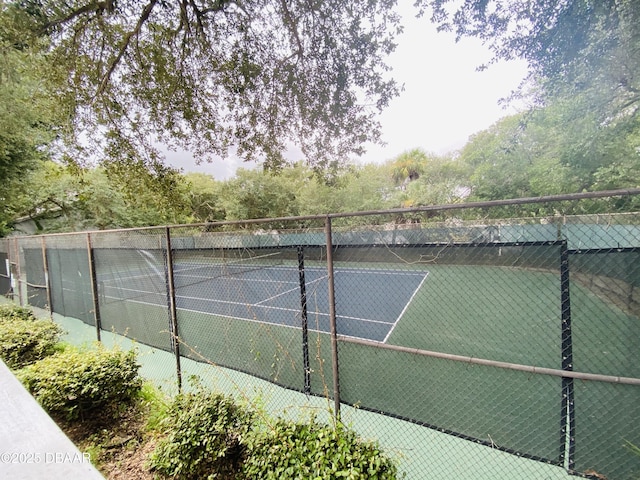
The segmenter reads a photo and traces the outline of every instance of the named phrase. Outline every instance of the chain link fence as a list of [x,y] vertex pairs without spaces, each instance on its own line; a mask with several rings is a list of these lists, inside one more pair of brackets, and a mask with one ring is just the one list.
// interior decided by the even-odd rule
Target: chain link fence
[[[499,218],[506,202],[348,214],[13,238],[0,241],[0,290],[21,304],[47,309],[77,338],[138,347],[144,374],[172,393],[191,386],[189,378],[196,375],[213,386],[260,403],[277,415],[339,417],[366,437],[379,440],[409,478],[476,479],[549,478],[640,479],[640,459],[632,450],[640,441],[640,213],[526,218]],[[548,199],[526,200],[552,210],[558,204]],[[576,208],[588,196],[562,200]],[[510,213],[523,202],[512,202]]]

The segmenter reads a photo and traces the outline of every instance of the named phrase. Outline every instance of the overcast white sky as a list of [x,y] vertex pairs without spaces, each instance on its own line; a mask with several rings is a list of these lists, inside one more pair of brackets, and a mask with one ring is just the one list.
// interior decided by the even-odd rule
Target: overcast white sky
[[[388,62],[393,67],[392,75],[405,89],[381,115],[383,138],[387,145],[383,147],[369,146],[367,154],[357,161],[365,163],[385,161],[413,148],[422,148],[427,151],[442,154],[455,150],[463,146],[470,135],[485,129],[502,117],[516,112],[516,107],[512,106],[506,109],[497,102],[515,89],[526,74],[526,65],[522,61],[503,62],[492,66],[487,70],[479,72],[475,69],[490,58],[488,50],[477,41],[468,39],[455,43],[453,34],[438,33],[427,17],[416,20],[410,8],[403,18],[404,32],[398,39],[398,47]],[[238,166],[249,168],[253,165],[231,160],[220,160],[213,163],[197,165],[188,154],[168,152],[167,161],[186,172],[195,171],[211,174],[219,181],[233,176]]]

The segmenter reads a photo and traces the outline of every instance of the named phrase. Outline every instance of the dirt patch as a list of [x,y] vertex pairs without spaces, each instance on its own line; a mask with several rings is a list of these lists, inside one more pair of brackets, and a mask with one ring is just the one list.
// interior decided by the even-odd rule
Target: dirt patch
[[116,449],[111,452],[101,465],[101,471],[106,478],[110,480],[145,480],[154,478],[153,473],[149,471],[147,464],[149,456],[155,448],[155,439],[149,437],[146,441],[132,443],[123,448]]
[[57,423],[66,434],[76,445],[81,452],[90,454],[92,462],[108,480],[151,480],[155,477],[147,465],[149,456],[155,447],[157,440],[153,432],[149,432],[146,427],[147,411],[143,406],[135,405],[123,410],[115,419],[112,414],[101,418],[97,416],[76,421],[70,422],[63,419],[56,419]]

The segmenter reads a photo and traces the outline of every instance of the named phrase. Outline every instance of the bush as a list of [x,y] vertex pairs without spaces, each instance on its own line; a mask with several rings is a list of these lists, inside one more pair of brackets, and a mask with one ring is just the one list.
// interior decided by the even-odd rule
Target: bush
[[150,459],[150,467],[157,472],[175,479],[210,478],[234,478],[239,470],[243,455],[243,438],[248,432],[253,414],[250,410],[239,405],[231,398],[218,393],[210,393],[199,389],[196,393],[182,394],[177,396],[162,423],[166,437],[159,441]]
[[11,368],[16,369],[21,368],[54,353],[56,345],[62,332],[60,326],[47,319],[37,320],[30,310],[20,307],[8,307],[4,305],[0,307],[0,358]]
[[17,319],[22,320],[36,320],[36,318],[32,311],[28,308],[15,305],[11,304],[0,304],[0,322],[8,320],[13,320]]
[[316,480],[341,478],[352,479],[394,479],[398,477],[397,465],[383,453],[375,442],[362,441],[355,432],[340,424],[336,427],[320,424],[313,419],[306,424],[283,420],[252,423],[260,417],[266,419],[266,414],[258,416],[254,411],[239,405],[230,397],[200,389],[195,393],[178,395],[161,422],[165,436],[157,445],[150,458],[150,466],[156,473],[175,479],[212,478],[239,479],[312,479]]
[[18,377],[30,392],[49,413],[63,416],[70,420],[81,418],[91,412],[107,413],[112,412],[121,404],[128,404],[135,398],[141,389],[142,381],[138,374],[139,366],[136,362],[136,356],[134,351],[109,350],[101,347],[88,350],[69,349],[46,358],[25,368],[18,373]]
[[248,455],[245,461],[243,472],[246,478],[257,479],[333,479],[337,478],[354,479],[397,479],[397,468],[393,461],[384,455],[377,444],[360,440],[356,433],[340,424],[336,427],[320,424],[313,420],[308,423],[296,423],[278,419],[276,424],[252,437],[249,442]]

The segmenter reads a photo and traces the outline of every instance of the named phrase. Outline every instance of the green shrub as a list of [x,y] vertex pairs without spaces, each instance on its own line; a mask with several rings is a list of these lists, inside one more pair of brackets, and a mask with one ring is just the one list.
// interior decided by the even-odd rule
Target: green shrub
[[243,438],[248,432],[253,414],[250,410],[237,404],[232,398],[219,394],[198,390],[197,392],[179,395],[175,399],[162,423],[166,435],[157,445],[150,458],[150,467],[157,472],[175,479],[212,478],[234,478],[239,470],[243,455]]
[[82,418],[89,413],[105,413],[114,412],[119,405],[130,403],[139,393],[142,381],[138,374],[139,366],[136,362],[136,355],[134,351],[110,350],[101,347],[87,350],[69,349],[46,358],[25,368],[18,373],[18,377],[32,394],[49,413],[63,416],[70,420]]
[[246,478],[257,479],[333,479],[337,478],[354,479],[397,479],[397,468],[393,461],[384,455],[376,443],[362,441],[355,432],[341,425],[334,427],[320,424],[313,420],[307,423],[296,423],[279,419],[276,424],[265,430],[255,433],[248,442],[248,454],[244,464],[243,472]]
[[3,305],[0,314],[0,358],[11,368],[16,369],[21,368],[54,353],[55,347],[59,340],[62,330],[57,324],[47,319],[37,320],[30,311],[21,307],[14,307],[10,309]]
[[31,309],[11,304],[0,304],[0,322],[8,320],[13,320],[17,319],[22,320],[35,320],[36,318]]

